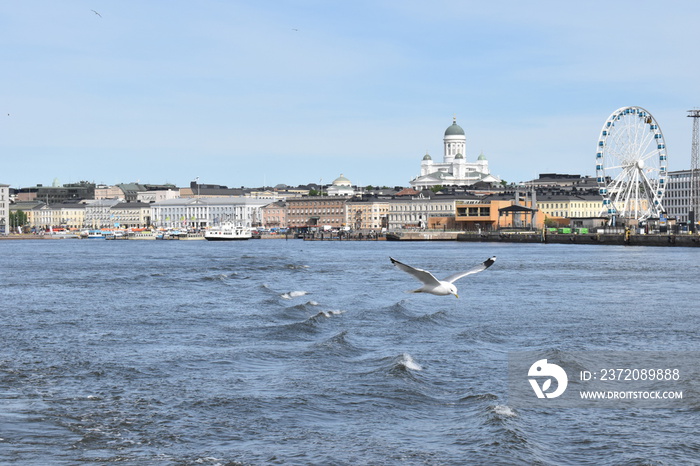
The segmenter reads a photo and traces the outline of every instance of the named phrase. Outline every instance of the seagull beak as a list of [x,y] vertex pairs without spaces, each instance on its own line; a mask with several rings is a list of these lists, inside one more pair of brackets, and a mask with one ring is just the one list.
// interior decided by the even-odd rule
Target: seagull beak
[[455,297],[458,298],[459,298],[458,294],[456,293],[454,293]]

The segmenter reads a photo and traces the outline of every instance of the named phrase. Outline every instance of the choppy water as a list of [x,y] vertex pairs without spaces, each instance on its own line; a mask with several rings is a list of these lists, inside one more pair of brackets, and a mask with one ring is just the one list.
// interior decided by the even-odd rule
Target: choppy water
[[[0,344],[0,463],[63,464],[120,462],[126,464],[678,464],[700,460],[700,405],[687,403],[678,409],[560,410],[515,409],[507,403],[507,361],[510,350],[700,350],[698,296],[700,253],[697,249],[523,244],[258,241],[228,242],[65,241],[0,241]],[[498,262],[486,272],[457,281],[461,298],[405,294],[417,284],[390,265],[388,256],[447,275],[484,260],[497,254]]]

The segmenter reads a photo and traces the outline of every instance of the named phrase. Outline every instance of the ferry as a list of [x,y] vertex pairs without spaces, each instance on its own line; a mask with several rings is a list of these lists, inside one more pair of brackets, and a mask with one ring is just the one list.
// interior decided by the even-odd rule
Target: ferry
[[204,238],[209,241],[220,241],[243,240],[251,239],[253,235],[250,228],[240,225],[236,225],[229,223],[223,225],[212,227],[206,230],[204,234]]
[[80,234],[80,238],[85,239],[103,239],[104,235],[102,230],[98,230],[94,229],[92,230],[83,230]]

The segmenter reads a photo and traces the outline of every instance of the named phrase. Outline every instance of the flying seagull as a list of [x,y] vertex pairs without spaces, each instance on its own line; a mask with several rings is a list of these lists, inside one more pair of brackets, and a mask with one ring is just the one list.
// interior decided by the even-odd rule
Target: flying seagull
[[102,18],[101,14],[100,14],[96,11],[94,9],[92,10],[91,11],[101,18]]
[[493,256],[482,263],[466,271],[454,274],[445,278],[444,280],[439,280],[431,273],[427,271],[409,266],[398,261],[390,257],[391,263],[401,270],[413,276],[424,284],[422,287],[411,292],[417,293],[427,293],[444,296],[452,294],[458,298],[457,289],[453,283],[459,279],[468,275],[474,274],[485,270],[495,262],[497,256]]

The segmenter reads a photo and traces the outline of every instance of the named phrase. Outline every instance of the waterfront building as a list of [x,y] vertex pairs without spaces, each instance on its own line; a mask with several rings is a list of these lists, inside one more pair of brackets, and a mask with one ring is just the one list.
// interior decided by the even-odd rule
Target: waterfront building
[[678,171],[672,171],[668,172],[667,184],[662,202],[668,218],[676,219],[678,224],[687,224],[689,220],[691,181],[691,170],[682,170]]
[[60,209],[55,209],[48,204],[43,204],[34,210],[33,222],[32,226],[42,230],[49,230],[51,227],[60,225]]
[[533,224],[534,213],[531,202],[525,202],[525,205],[516,204],[513,198],[508,199],[503,196],[498,197],[483,198],[461,199],[456,201],[456,206],[455,222],[458,230],[467,231],[487,231],[502,228],[534,228],[538,226]]
[[335,229],[339,229],[345,226],[345,205],[348,198],[337,196],[333,197],[323,196],[311,196],[313,197],[295,198],[287,199],[287,219],[288,227],[293,228],[314,228],[318,227]]
[[475,162],[467,162],[466,155],[466,138],[464,130],[456,123],[456,118],[453,118],[453,124],[446,129],[443,140],[443,163],[435,162],[429,154],[423,156],[419,176],[410,181],[410,186],[419,189],[426,189],[436,186],[470,186],[480,182],[492,184],[500,184],[501,180],[490,173],[488,161],[482,152]]
[[85,201],[85,215],[83,225],[88,228],[95,229],[104,229],[114,228],[114,221],[111,209],[120,202],[118,199],[99,199],[97,200],[89,200]]
[[374,230],[378,232],[389,227],[389,221],[390,201],[387,199],[380,199],[372,197],[356,197],[346,202],[346,212],[345,225],[355,230]]
[[110,219],[114,227],[127,229],[130,228],[147,228],[151,226],[151,207],[149,203],[137,202],[120,202],[110,208]]
[[584,191],[577,193],[555,190],[537,191],[537,207],[544,216],[545,220],[550,219],[554,221],[567,218],[591,218],[600,216],[603,204],[601,196],[597,193],[593,191]]
[[150,204],[151,212],[151,220],[154,226],[165,228],[181,228],[196,229],[219,225],[231,222],[250,228],[260,226],[262,222],[261,208],[271,202],[269,200],[240,197],[208,197],[206,198],[180,198],[167,200]]
[[50,208],[56,211],[58,223],[55,223],[51,226],[56,226],[71,229],[78,229],[83,228],[86,208],[84,203],[76,202],[71,203],[66,203],[51,205]]
[[4,184],[0,184],[0,235],[5,235],[9,234],[10,230],[10,222],[9,220],[10,206],[9,202],[10,198],[9,189],[9,185]]
[[424,229],[434,227],[440,228],[444,227],[450,229],[454,228],[454,219],[456,207],[456,196],[437,195],[429,191],[424,191],[415,196],[405,196],[389,201],[388,224],[389,230],[414,229]]
[[285,201],[275,201],[261,208],[262,224],[264,228],[287,228],[287,206]]

